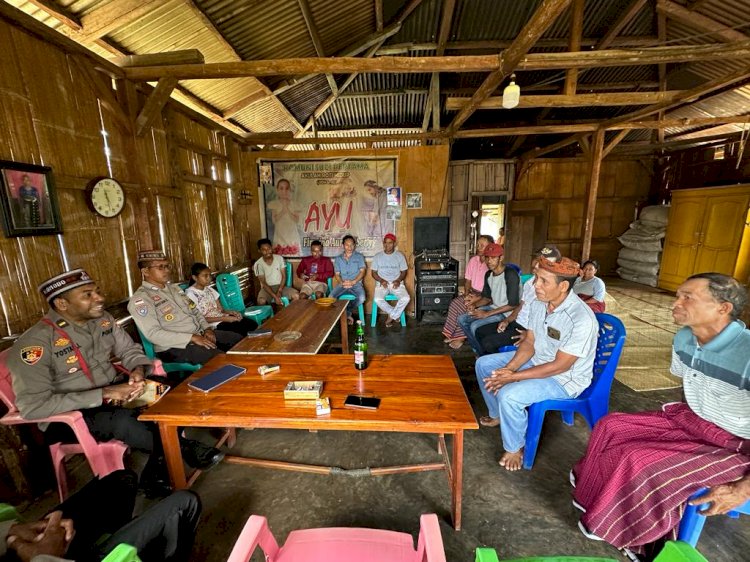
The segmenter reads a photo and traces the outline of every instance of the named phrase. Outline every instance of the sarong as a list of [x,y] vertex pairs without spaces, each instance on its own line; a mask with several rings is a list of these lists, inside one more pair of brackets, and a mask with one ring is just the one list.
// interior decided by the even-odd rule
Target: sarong
[[588,511],[580,519],[589,531],[618,548],[627,547],[636,550],[663,537],[674,539],[687,499],[699,489],[731,482],[742,478],[750,466],[750,441],[735,436],[698,416],[684,402],[665,405],[662,412],[648,412],[633,414],[615,413],[602,418],[596,425],[590,439],[586,454],[574,467],[577,486],[574,492],[575,499]]
[[457,320],[460,315],[467,312],[463,296],[460,295],[451,301],[442,333],[447,338],[453,339],[464,338],[465,335],[461,327],[458,325]]
[[605,311],[606,303],[602,301],[586,302],[586,298],[587,299],[593,298],[593,295],[578,294],[578,296],[591,308],[594,313],[604,313]]

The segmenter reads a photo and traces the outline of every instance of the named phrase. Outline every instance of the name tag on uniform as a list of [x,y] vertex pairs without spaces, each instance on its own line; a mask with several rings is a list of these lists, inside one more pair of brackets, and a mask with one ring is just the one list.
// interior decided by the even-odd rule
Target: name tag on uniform
[[560,331],[548,325],[547,330],[547,335],[551,338],[559,341],[561,336]]

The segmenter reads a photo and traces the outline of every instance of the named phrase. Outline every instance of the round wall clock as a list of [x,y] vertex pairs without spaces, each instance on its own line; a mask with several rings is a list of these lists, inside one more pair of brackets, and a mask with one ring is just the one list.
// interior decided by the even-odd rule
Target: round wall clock
[[92,181],[87,191],[87,201],[93,211],[106,218],[111,218],[116,216],[123,210],[125,203],[125,196],[124,189],[118,181],[112,178],[107,177],[97,179]]

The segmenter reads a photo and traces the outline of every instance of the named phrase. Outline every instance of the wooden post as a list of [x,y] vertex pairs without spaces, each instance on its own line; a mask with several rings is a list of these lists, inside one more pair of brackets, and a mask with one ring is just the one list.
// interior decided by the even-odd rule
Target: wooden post
[[599,128],[592,136],[592,144],[590,153],[591,163],[589,182],[587,188],[583,228],[581,260],[586,261],[590,256],[594,217],[595,217],[597,193],[599,184],[601,164],[604,144],[605,130]]
[[[580,51],[581,45],[583,22],[584,0],[574,0],[571,6],[571,25],[568,49],[571,52]],[[577,86],[578,68],[573,68],[566,71],[566,76],[563,91],[564,95],[571,95],[575,94]]]

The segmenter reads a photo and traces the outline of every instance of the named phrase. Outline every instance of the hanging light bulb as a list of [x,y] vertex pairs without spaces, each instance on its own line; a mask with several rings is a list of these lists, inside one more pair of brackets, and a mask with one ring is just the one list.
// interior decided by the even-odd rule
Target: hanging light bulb
[[506,86],[503,92],[502,102],[502,106],[507,109],[515,108],[519,104],[520,94],[520,87],[515,82],[516,75],[512,73],[510,80],[511,80],[508,86]]

